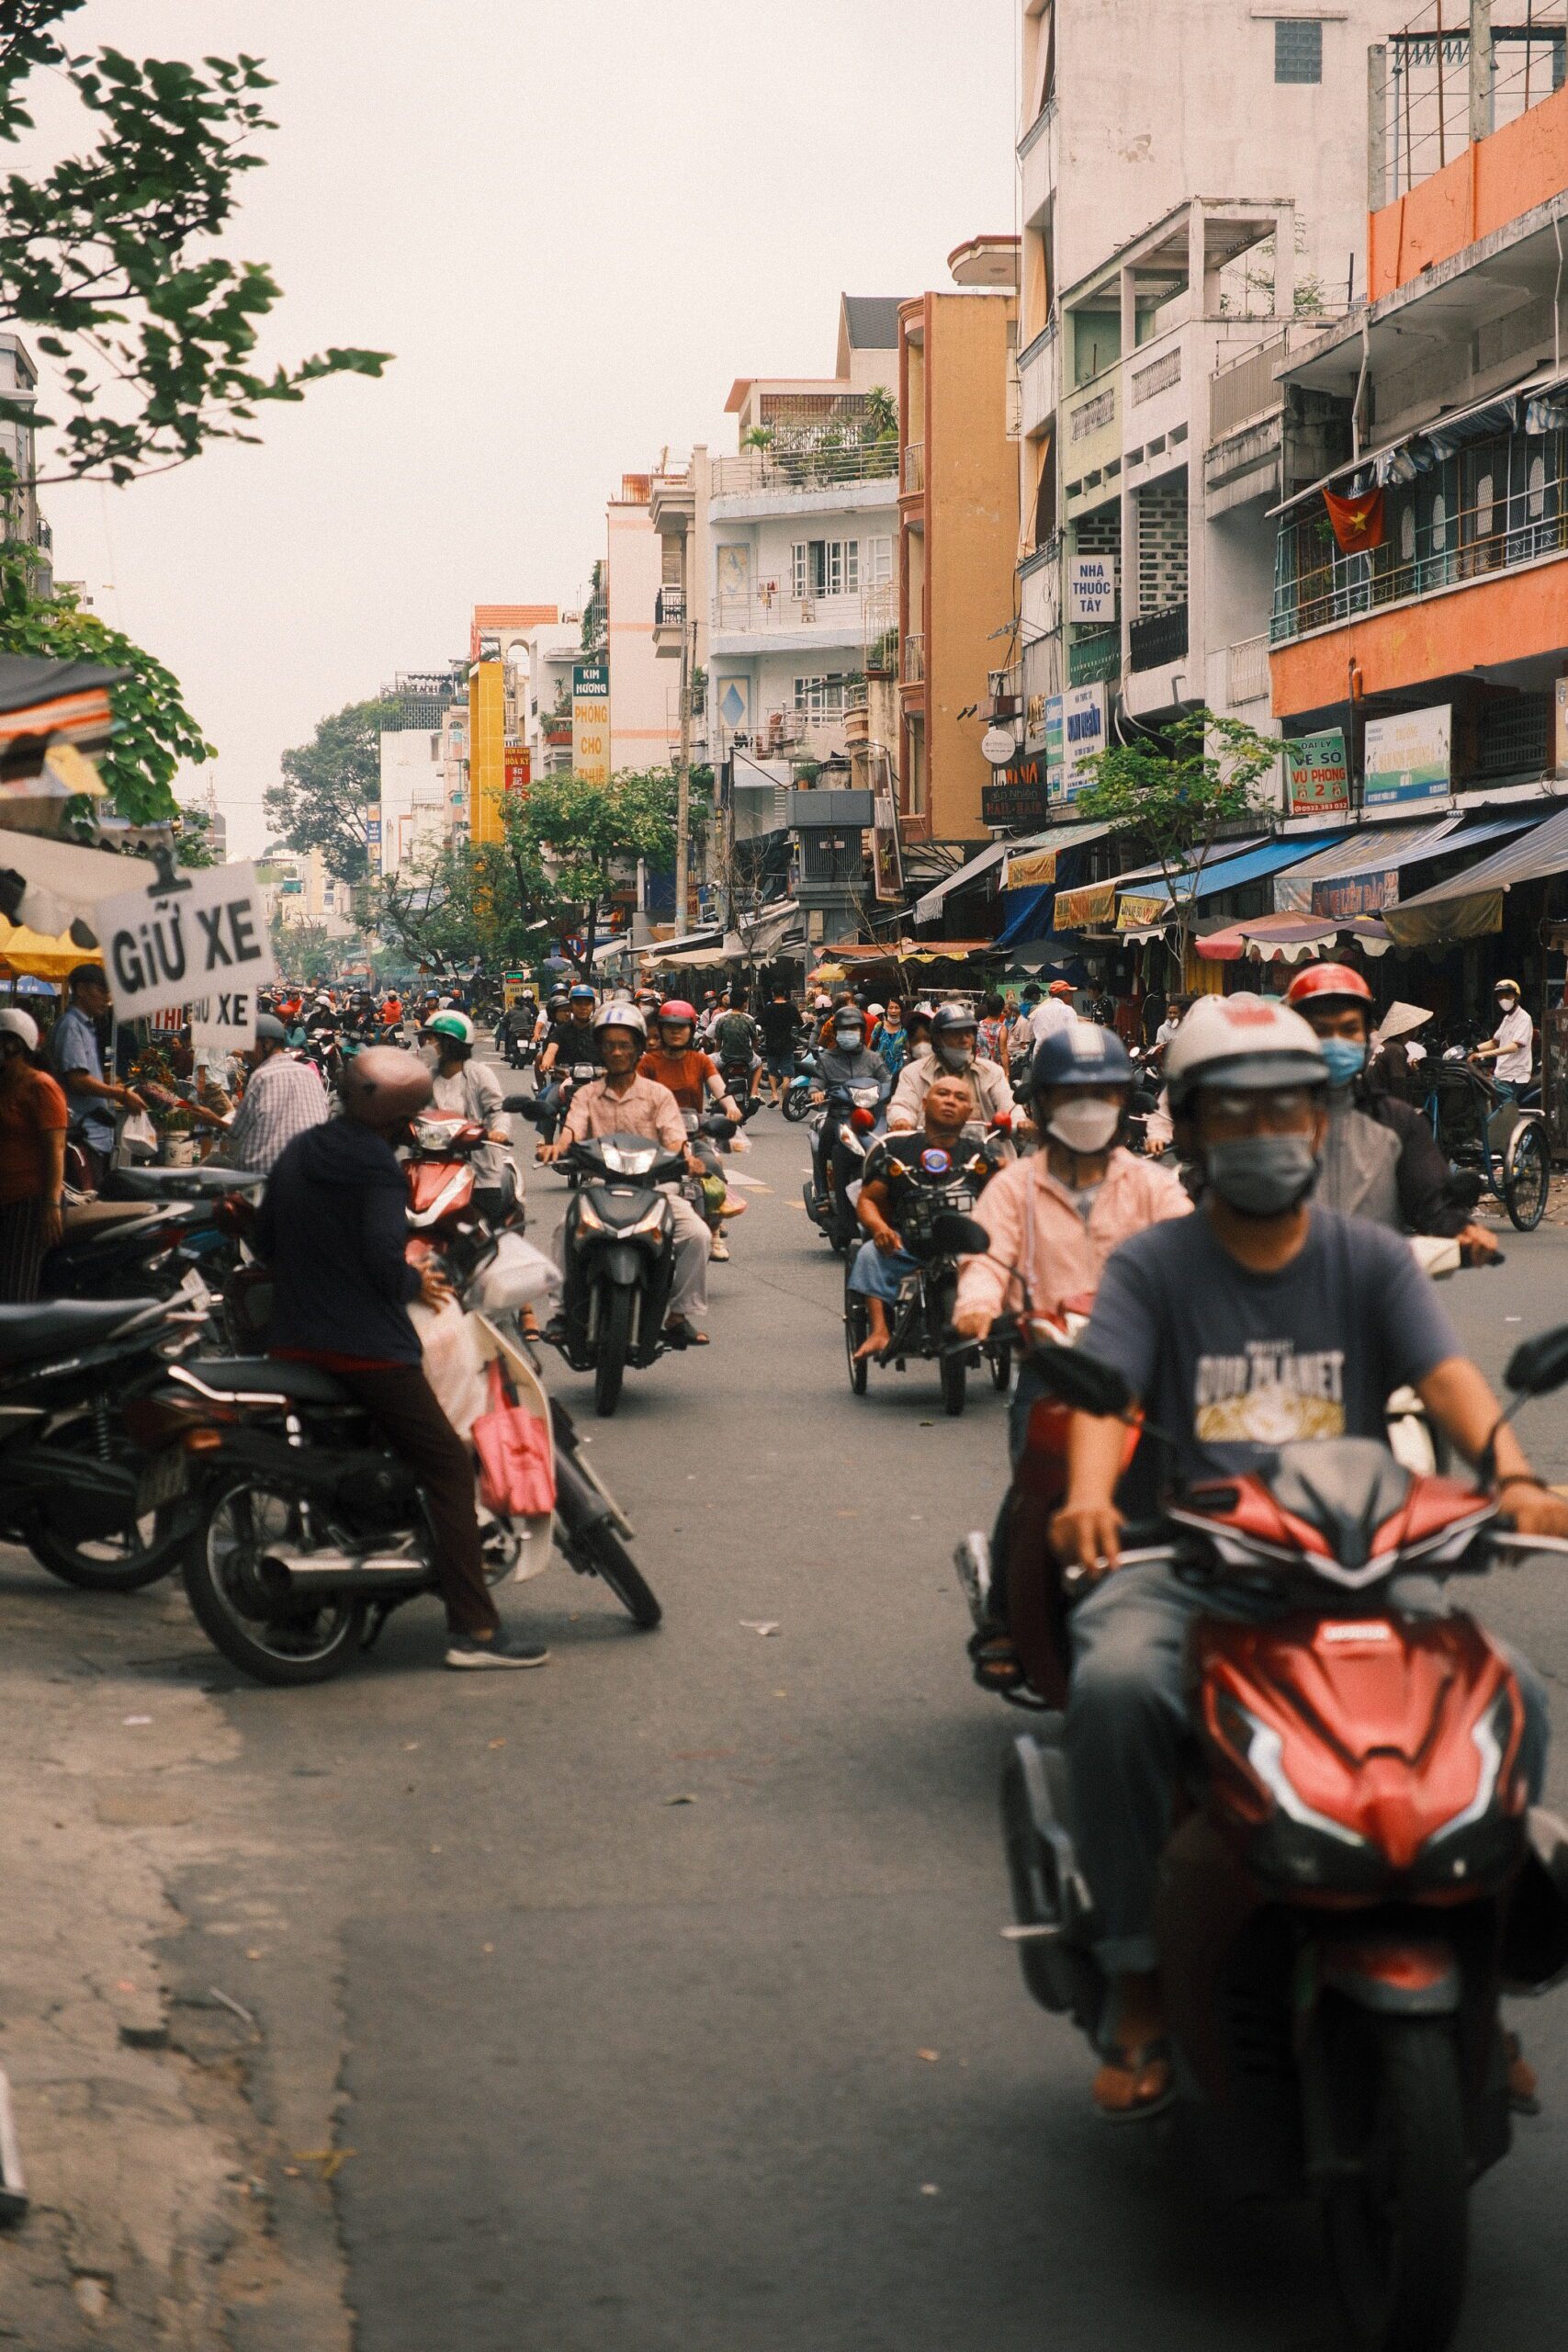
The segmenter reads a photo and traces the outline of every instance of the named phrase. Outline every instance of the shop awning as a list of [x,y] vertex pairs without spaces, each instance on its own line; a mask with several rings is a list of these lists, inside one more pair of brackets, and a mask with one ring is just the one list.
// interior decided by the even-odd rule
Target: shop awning
[[1357,458],[1345,461],[1306,488],[1296,492],[1268,511],[1270,520],[1320,495],[1328,483],[1346,482],[1354,491],[1415,479],[1467,445],[1519,429],[1543,435],[1553,427],[1558,395],[1568,388],[1568,372],[1548,366],[1506,391],[1450,412]]
[[41,933],[25,925],[13,925],[0,917],[0,975],[61,982],[84,962],[102,962],[98,949],[85,949],[73,941],[68,930],[54,937]]
[[11,919],[51,936],[66,930],[74,917],[91,925],[97,902],[104,898],[156,880],[158,869],[152,860],[87,848],[42,834],[0,829],[0,889],[13,875],[20,881],[10,885]]
[[1058,878],[1060,855],[1066,851],[1103,837],[1111,830],[1108,823],[1087,823],[1055,828],[1041,847],[1030,847],[1021,842],[1010,844],[1001,879],[1004,890],[1055,884]]
[[1279,912],[1235,922],[1194,941],[1198,955],[1206,961],[1237,961],[1255,944],[1267,961],[1280,958],[1292,964],[1316,953],[1343,935],[1357,939],[1369,955],[1384,954],[1393,943],[1382,920],[1366,916],[1340,918]]
[[1480,935],[1501,929],[1503,899],[1508,889],[1568,869],[1568,808],[1554,813],[1472,867],[1385,911],[1384,920],[1394,939],[1403,945],[1424,945]]
[[1139,894],[1161,904],[1171,903],[1174,895],[1183,903],[1195,903],[1268,876],[1314,855],[1311,840],[1298,838],[1267,840],[1236,853],[1213,856],[1201,871],[1192,868],[1174,878],[1174,889],[1162,879]]
[[[970,888],[1000,863],[1033,852],[1050,851],[1054,857],[1065,850],[1104,836],[1111,830],[1108,823],[1086,823],[1079,825],[1065,825],[1015,839],[993,842],[915,901],[914,919],[918,924],[937,918],[948,896]],[[1040,882],[1055,878],[1041,873],[1027,878]]]
[[1338,846],[1296,868],[1274,883],[1275,910],[1325,913],[1337,910],[1313,899],[1316,886],[1389,873],[1433,856],[1452,854],[1525,829],[1535,820],[1525,815],[1504,817],[1467,826],[1463,816],[1455,814],[1434,822],[1365,827],[1342,841]]
[[993,944],[998,950],[1017,945],[1041,935],[1049,926],[1050,903],[1054,896],[1054,886],[1048,882],[1030,888],[1006,890],[1002,895],[1007,918]]

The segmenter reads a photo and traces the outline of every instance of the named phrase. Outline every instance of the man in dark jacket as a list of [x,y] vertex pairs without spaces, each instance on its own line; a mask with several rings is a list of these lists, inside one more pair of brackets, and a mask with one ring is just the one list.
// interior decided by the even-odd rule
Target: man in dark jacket
[[416,1299],[439,1309],[454,1295],[445,1274],[433,1262],[418,1271],[407,1261],[406,1179],[391,1146],[431,1097],[432,1077],[417,1057],[392,1047],[371,1047],[355,1057],[341,1082],[345,1115],[299,1135],[277,1159],[257,1216],[255,1246],[273,1269],[274,1304],[268,1347],[275,1355],[312,1363],[333,1374],[371,1415],[419,1477],[434,1538],[434,1564],[448,1619],[446,1666],[458,1668],[522,1668],[545,1663],[547,1650],[524,1647],[505,1637],[486,1581],[476,1511],[474,1463],[428,1384],[408,1306]]
[[1420,1110],[1387,1092],[1371,1090],[1364,1082],[1373,1010],[1371,989],[1359,974],[1346,965],[1309,966],[1292,980],[1285,1001],[1309,1021],[1330,1063],[1329,1123],[1314,1198],[1325,1207],[1411,1233],[1456,1239],[1467,1264],[1480,1264],[1499,1254],[1494,1236],[1471,1221],[1471,1202],[1456,1191],[1452,1172]]

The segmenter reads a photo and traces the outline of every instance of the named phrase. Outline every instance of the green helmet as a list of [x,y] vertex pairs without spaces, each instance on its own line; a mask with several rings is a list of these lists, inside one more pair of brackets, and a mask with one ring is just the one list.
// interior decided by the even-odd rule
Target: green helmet
[[436,1013],[428,1024],[430,1034],[439,1038],[444,1038],[470,1048],[475,1044],[476,1035],[474,1023],[468,1016],[458,1011],[448,1009]]

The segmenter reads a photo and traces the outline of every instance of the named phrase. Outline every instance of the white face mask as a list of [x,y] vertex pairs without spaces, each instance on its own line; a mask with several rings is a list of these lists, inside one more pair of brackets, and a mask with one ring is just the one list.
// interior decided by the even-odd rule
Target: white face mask
[[1114,1101],[1098,1098],[1079,1098],[1059,1105],[1050,1117],[1045,1129],[1048,1136],[1075,1154],[1098,1154],[1110,1148],[1121,1122],[1121,1105]]
[[938,1057],[946,1068],[955,1073],[966,1070],[972,1057],[971,1048],[966,1045],[951,1044],[945,1042],[939,1045],[937,1048]]

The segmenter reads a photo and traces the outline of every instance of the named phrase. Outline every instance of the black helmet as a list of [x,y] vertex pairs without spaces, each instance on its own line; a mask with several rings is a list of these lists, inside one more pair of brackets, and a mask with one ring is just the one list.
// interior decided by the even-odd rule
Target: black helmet
[[281,1045],[287,1044],[287,1031],[283,1023],[274,1015],[268,1012],[258,1013],[255,1025],[256,1042],[267,1041]]

